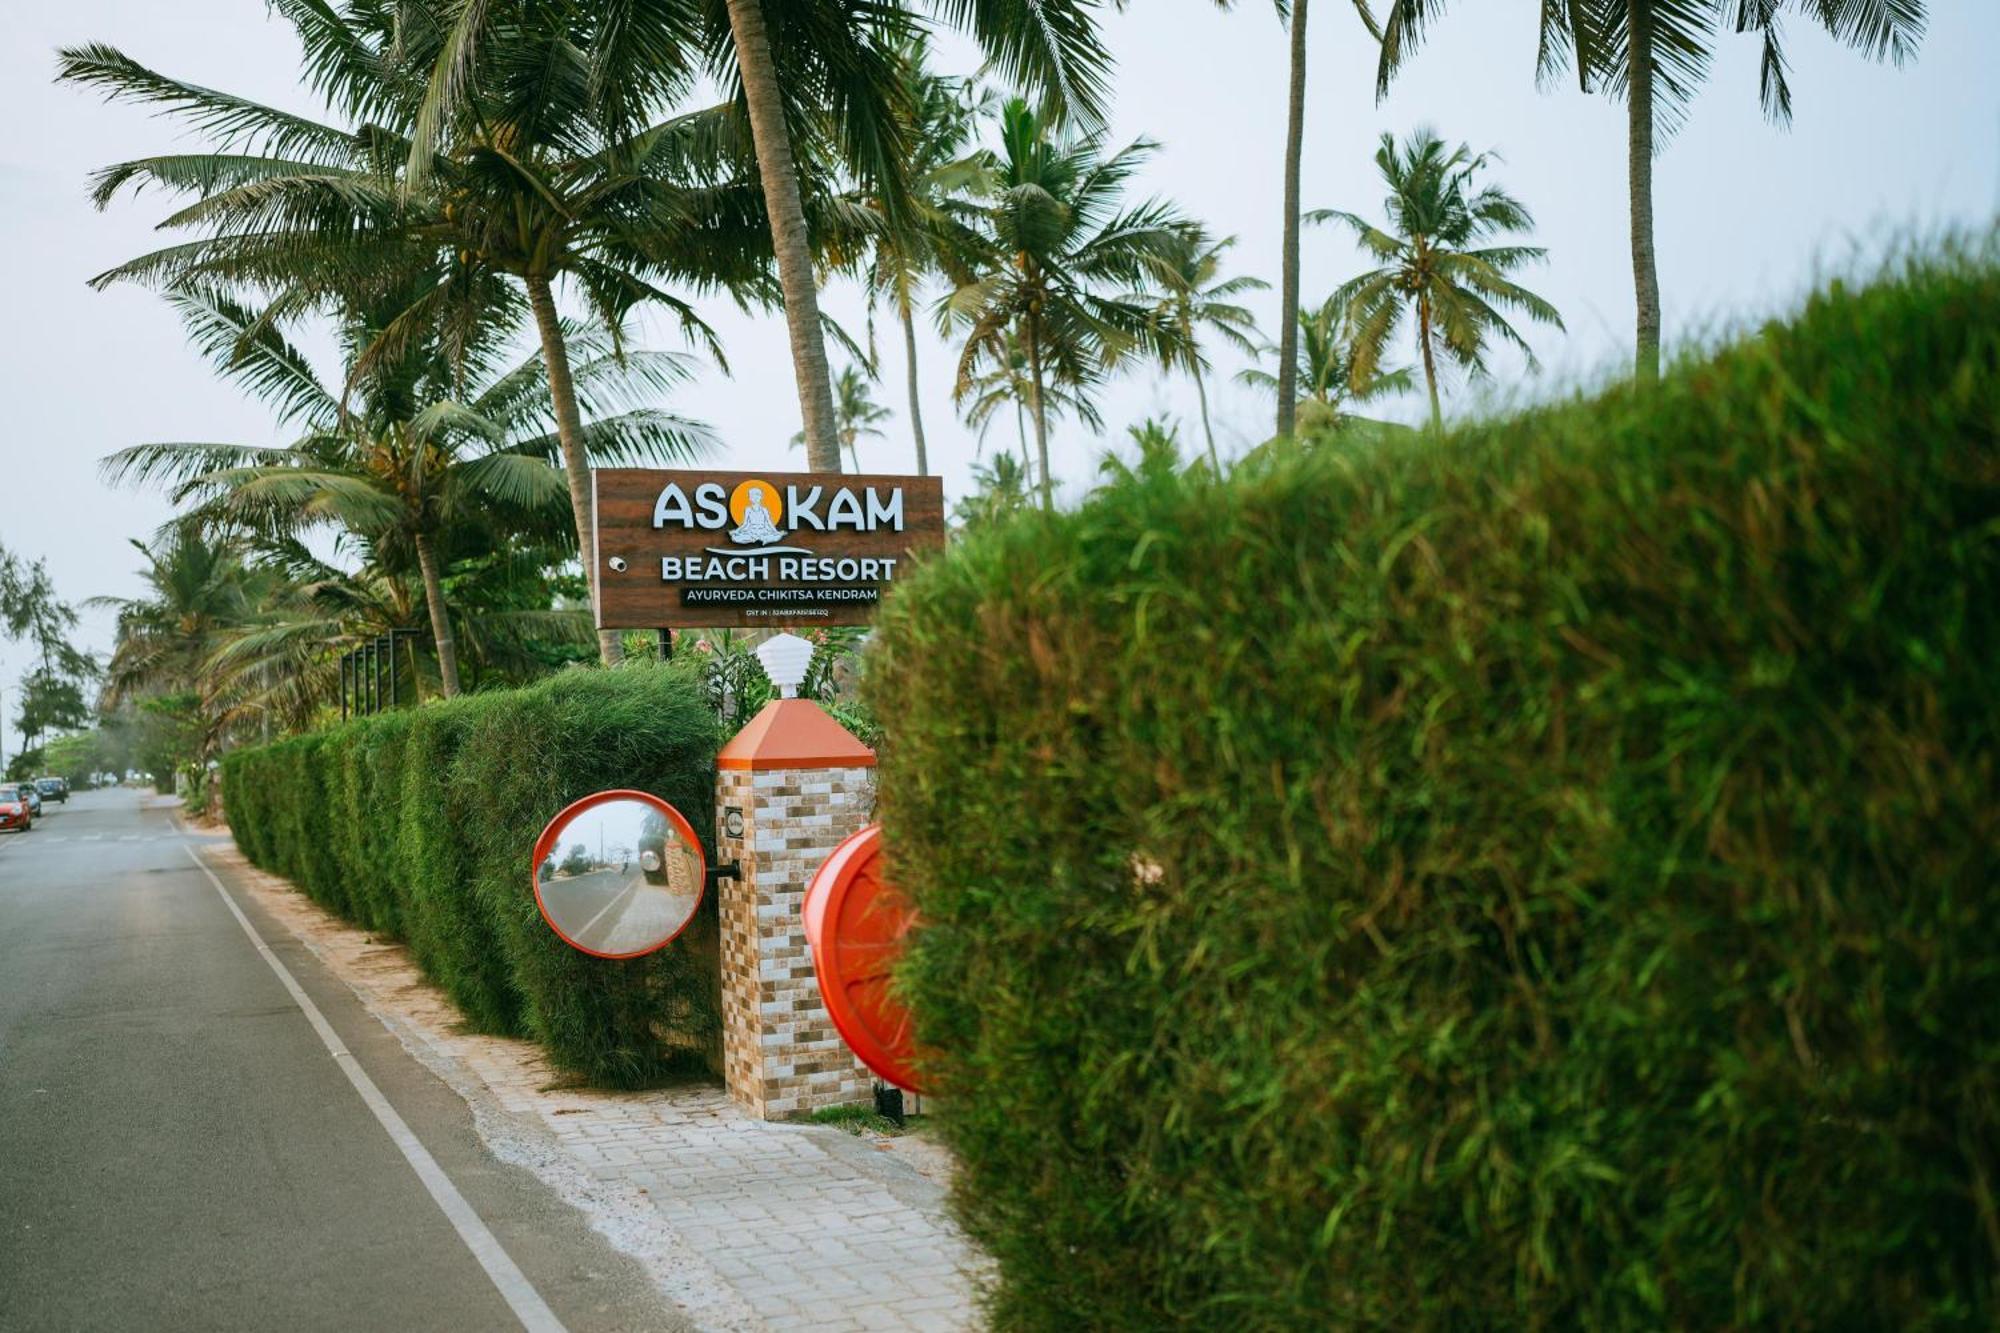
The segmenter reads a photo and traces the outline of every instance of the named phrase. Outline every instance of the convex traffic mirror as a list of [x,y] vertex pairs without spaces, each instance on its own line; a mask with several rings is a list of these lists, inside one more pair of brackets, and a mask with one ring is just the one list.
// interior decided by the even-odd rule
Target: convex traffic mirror
[[647,793],[614,789],[584,797],[561,811],[544,829],[533,850],[533,881],[537,904],[550,927],[569,945],[600,958],[635,958],[658,949],[676,937],[693,918],[705,888],[706,860],[689,821],[673,806]]

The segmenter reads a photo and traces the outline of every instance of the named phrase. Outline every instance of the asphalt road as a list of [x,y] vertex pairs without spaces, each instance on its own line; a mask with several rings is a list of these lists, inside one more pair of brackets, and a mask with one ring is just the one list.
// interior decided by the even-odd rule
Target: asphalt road
[[680,929],[694,912],[696,898],[650,884],[636,868],[624,872],[605,870],[541,881],[540,890],[546,911],[573,942],[602,953],[620,954],[649,948]]
[[[408,1054],[333,975],[221,875],[236,904],[327,1025],[323,1034],[257,948],[190,852],[217,840],[187,836],[133,792],[78,793],[24,834],[0,833],[0,1329],[510,1329],[539,1305],[569,1329],[685,1329],[643,1274],[528,1172],[499,1162],[480,1144],[464,1101]],[[387,1119],[365,1099],[360,1084],[378,1089]],[[483,1264],[472,1248],[484,1232],[494,1243]],[[388,1125],[404,1124],[415,1145],[399,1146]],[[439,1191],[464,1205],[455,1225]],[[430,1188],[418,1171],[420,1161],[435,1166]]]

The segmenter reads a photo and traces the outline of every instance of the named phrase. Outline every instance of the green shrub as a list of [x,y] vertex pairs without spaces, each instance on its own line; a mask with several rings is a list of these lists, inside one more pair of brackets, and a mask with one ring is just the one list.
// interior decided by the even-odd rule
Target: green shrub
[[471,892],[465,822],[477,816],[477,804],[441,780],[450,771],[468,721],[466,708],[425,709],[423,724],[409,728],[399,809],[398,864],[409,893],[407,941],[424,972],[445,990],[474,1030],[496,1033],[519,1033],[521,1000],[494,922],[478,907]]
[[999,1328],[1993,1327],[2000,1256],[2000,508],[2000,271],[1944,258],[1813,299],[1801,315],[1639,389],[1357,454],[1324,447],[1215,482],[1156,479],[1110,489],[1072,515],[1030,517],[955,545],[886,606],[866,681],[877,716],[895,719],[879,793],[892,854],[926,924],[899,977],[935,1055],[942,1127],[963,1164],[954,1199],[968,1230],[997,1260],[991,1306]]
[[473,696],[365,719],[227,756],[224,800],[240,845],[253,863],[294,880],[312,899],[361,927],[407,942],[418,965],[450,995],[476,1030],[534,1037],[558,1067],[596,1083],[626,1087],[715,1073],[720,1067],[719,941],[713,894],[674,945],[644,958],[616,962],[583,955],[563,943],[540,918],[529,877],[532,841],[551,817],[576,798],[612,786],[654,792],[683,810],[698,831],[711,829],[718,727],[690,667],[565,673],[531,688]]
[[497,933],[522,1000],[522,1023],[567,1066],[607,1085],[637,1086],[720,1066],[719,920],[713,894],[705,895],[696,919],[672,946],[641,959],[611,964],[563,945],[539,916],[528,881],[530,840],[554,813],[581,796],[606,788],[633,787],[659,795],[682,810],[705,839],[712,828],[717,725],[689,676],[674,670],[616,672],[569,672],[521,693],[541,706],[521,707],[512,695],[482,695],[468,701],[464,735],[453,768],[453,809],[461,811],[473,903]]

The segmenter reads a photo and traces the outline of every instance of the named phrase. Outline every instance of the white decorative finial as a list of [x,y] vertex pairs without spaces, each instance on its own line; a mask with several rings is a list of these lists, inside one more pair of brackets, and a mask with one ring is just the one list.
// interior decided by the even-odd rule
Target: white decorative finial
[[794,698],[808,671],[814,655],[814,645],[802,637],[788,633],[781,633],[757,645],[755,652],[771,682],[778,688],[782,698]]

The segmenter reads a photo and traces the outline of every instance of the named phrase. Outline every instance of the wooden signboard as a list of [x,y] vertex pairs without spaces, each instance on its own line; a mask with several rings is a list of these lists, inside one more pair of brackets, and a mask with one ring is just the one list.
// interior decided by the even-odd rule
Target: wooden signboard
[[794,628],[867,623],[880,597],[908,572],[912,555],[943,546],[945,530],[941,479],[895,475],[767,473],[602,469],[593,473],[598,600],[595,617],[600,628]]

